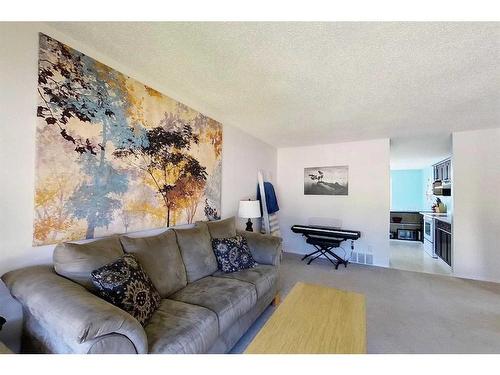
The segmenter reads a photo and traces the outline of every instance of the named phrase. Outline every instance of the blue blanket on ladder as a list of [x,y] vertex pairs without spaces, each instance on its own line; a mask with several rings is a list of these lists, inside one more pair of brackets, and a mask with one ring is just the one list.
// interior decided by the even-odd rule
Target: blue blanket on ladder
[[[275,192],[273,185],[269,182],[264,182],[264,191],[266,202],[266,203],[268,214],[272,214],[280,210],[279,209],[279,208]],[[261,193],[258,185],[257,187],[257,200],[261,201]]]

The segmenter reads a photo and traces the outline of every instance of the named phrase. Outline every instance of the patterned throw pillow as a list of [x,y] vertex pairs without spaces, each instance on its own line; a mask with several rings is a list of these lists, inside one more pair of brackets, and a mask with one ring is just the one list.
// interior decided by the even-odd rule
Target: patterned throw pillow
[[218,264],[220,270],[226,273],[230,273],[236,271],[254,267],[257,265],[252,256],[246,240],[243,236],[237,235],[238,236],[227,238],[220,238],[212,239],[212,245]]
[[140,264],[132,254],[126,254],[115,261],[99,268],[91,273],[91,277],[92,281],[97,288],[99,294],[102,298],[132,315],[144,326],[160,305],[161,298],[159,293],[154,286],[149,277],[144,271]]

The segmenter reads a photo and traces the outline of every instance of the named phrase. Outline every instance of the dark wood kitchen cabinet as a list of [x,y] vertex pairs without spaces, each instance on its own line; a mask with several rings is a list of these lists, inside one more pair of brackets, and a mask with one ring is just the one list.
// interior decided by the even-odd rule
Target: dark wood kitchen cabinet
[[450,266],[452,265],[452,229],[451,224],[440,220],[435,220],[435,234],[434,239],[435,253]]
[[450,182],[451,180],[451,158],[442,161],[434,165],[433,166],[433,173],[434,181]]

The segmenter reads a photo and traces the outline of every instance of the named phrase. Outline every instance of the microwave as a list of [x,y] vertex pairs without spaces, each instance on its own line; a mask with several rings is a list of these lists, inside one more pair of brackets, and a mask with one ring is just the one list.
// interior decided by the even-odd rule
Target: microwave
[[411,240],[415,241],[420,240],[420,234],[418,230],[414,229],[397,229],[397,239],[404,240]]
[[444,183],[440,180],[436,180],[433,184],[433,195],[440,196],[451,196],[451,184],[449,183]]

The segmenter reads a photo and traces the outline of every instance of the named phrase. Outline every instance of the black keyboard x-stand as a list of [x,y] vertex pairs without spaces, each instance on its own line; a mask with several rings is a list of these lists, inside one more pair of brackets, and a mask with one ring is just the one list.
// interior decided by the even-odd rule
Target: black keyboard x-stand
[[[333,238],[329,239],[321,238],[321,239],[311,235],[304,235],[306,238],[306,243],[313,245],[317,250],[311,253],[305,255],[302,259],[303,260],[316,255],[307,262],[308,266],[312,262],[318,258],[323,255],[327,259],[334,265],[336,270],[337,270],[340,264],[344,264],[346,268],[349,261],[340,257],[331,250],[333,248],[338,248],[341,242],[345,241],[345,239],[337,239]],[[352,243],[350,247],[353,247]],[[334,259],[330,258],[333,257]]]

